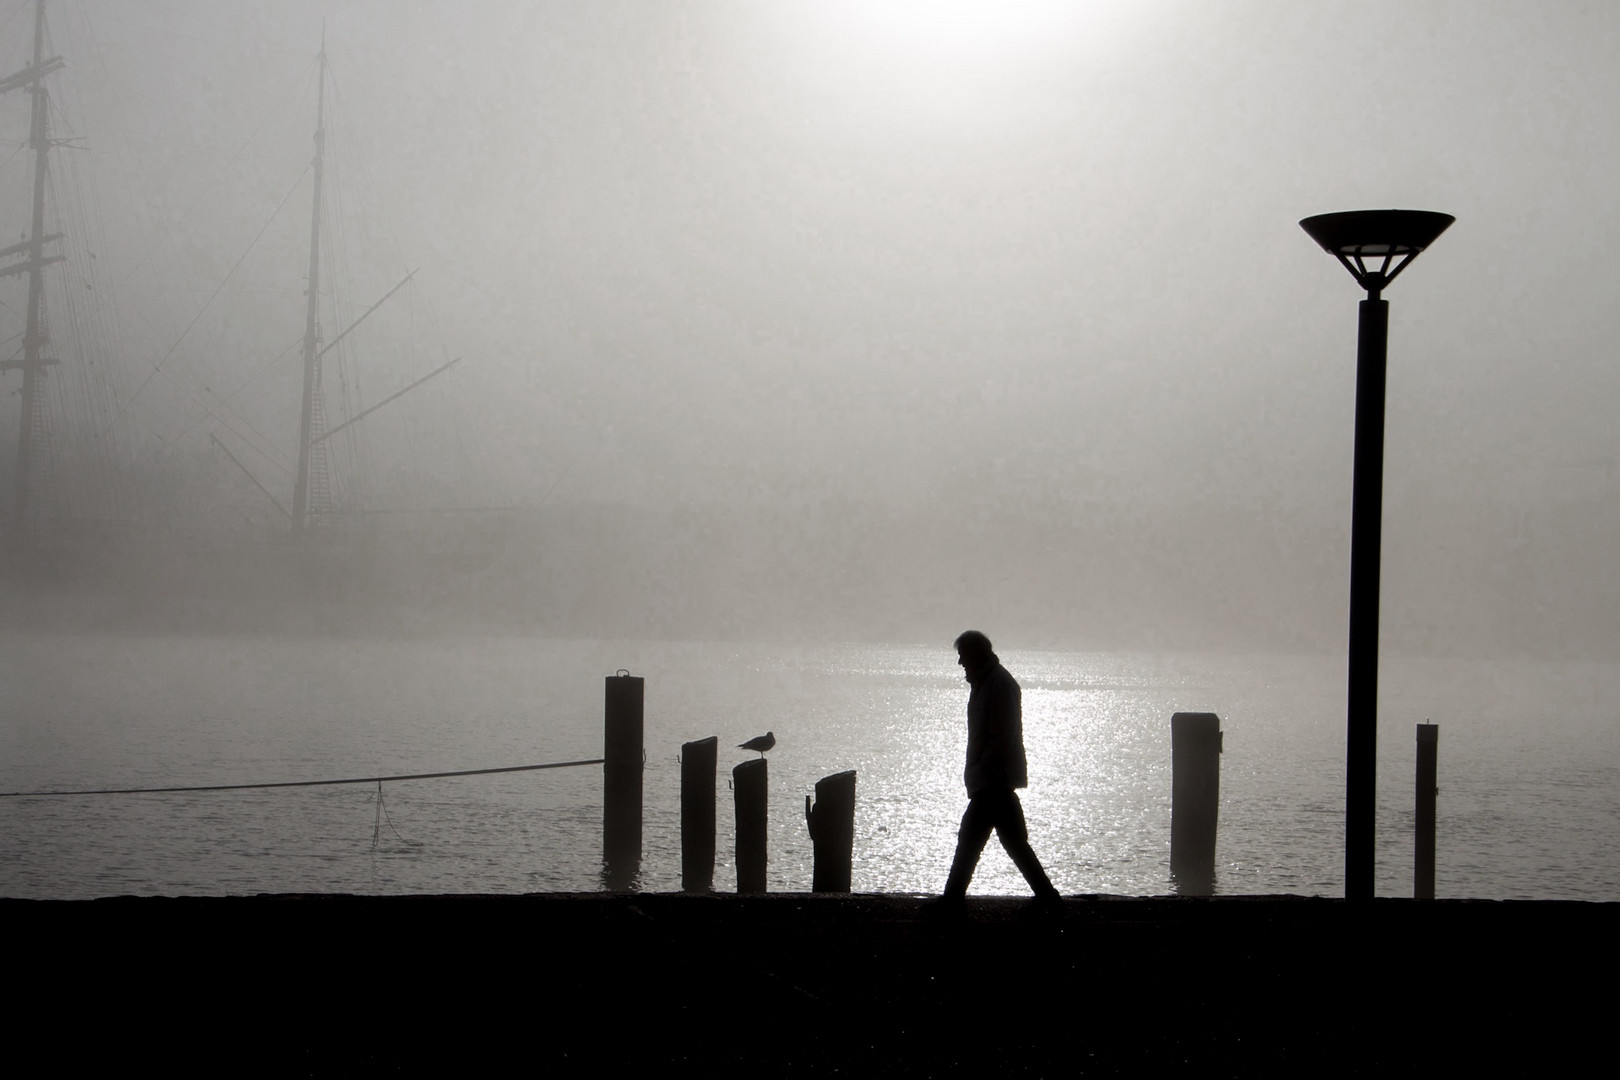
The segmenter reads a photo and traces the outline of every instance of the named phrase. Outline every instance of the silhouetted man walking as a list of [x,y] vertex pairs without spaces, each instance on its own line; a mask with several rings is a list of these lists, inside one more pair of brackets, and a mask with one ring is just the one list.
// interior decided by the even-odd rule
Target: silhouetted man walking
[[1022,736],[1021,687],[999,662],[986,635],[971,629],[956,638],[955,646],[971,690],[967,707],[968,739],[964,780],[970,800],[959,829],[957,849],[944,891],[945,902],[962,902],[980,856],[992,830],[1041,902],[1055,901],[1060,897],[1030,846],[1024,814],[1015,789],[1027,786],[1027,765]]

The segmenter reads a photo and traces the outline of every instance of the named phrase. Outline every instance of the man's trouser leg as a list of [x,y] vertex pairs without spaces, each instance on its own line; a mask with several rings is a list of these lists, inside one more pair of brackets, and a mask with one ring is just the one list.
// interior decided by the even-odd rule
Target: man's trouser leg
[[995,827],[994,815],[982,799],[971,798],[959,828],[957,847],[944,892],[944,898],[956,900],[964,897],[983,849]]
[[1038,858],[1029,844],[1027,826],[1020,801],[1014,791],[1008,791],[1002,812],[997,815],[995,829],[1002,845],[1037,897],[1051,898],[1059,895],[1046,874]]

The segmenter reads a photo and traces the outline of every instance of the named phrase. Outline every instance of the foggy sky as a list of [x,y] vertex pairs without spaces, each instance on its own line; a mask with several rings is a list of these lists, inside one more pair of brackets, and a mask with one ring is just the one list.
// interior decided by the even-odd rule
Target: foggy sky
[[[143,453],[202,492],[258,500],[210,451],[200,397],[240,384],[301,334],[314,60],[323,28],[336,84],[331,138],[350,137],[341,209],[351,315],[418,266],[411,305],[361,369],[369,402],[455,355],[463,365],[380,421],[371,437],[376,498],[431,503],[632,507],[663,537],[620,553],[651,580],[701,572],[768,607],[821,603],[869,618],[875,581],[893,633],[951,633],[987,612],[1037,635],[1107,640],[1097,621],[1129,620],[1145,641],[1221,637],[1318,648],[1341,639],[1346,599],[1357,288],[1296,226],[1311,213],[1387,206],[1449,212],[1458,223],[1392,287],[1385,505],[1385,640],[1410,649],[1533,648],[1579,651],[1620,640],[1615,538],[1616,139],[1620,10],[1607,3],[732,3],[62,2],[51,5],[52,42],[70,63],[65,115],[88,148],[132,386],[165,365],[129,410]],[[230,405],[291,455],[296,425],[296,358],[284,360]],[[216,304],[203,305],[283,196],[287,203]],[[3,25],[7,71],[23,65],[28,11]],[[20,93],[0,102],[9,152],[27,123]],[[6,334],[20,328],[21,292],[7,286]],[[21,154],[0,168],[8,188],[26,178]],[[829,574],[849,574],[847,602],[825,592]],[[700,572],[683,542],[720,553]],[[6,221],[25,228],[20,199],[5,195]],[[0,437],[15,441],[15,405],[0,416]]]

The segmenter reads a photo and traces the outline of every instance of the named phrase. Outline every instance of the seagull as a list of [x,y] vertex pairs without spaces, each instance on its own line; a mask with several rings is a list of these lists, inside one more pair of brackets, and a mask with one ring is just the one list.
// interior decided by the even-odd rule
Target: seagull
[[773,732],[769,731],[762,736],[758,736],[738,745],[739,748],[759,752],[763,760],[765,752],[773,748],[776,742]]

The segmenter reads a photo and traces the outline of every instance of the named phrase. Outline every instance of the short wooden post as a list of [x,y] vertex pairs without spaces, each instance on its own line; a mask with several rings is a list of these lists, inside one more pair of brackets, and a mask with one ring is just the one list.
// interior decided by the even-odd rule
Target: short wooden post
[[1437,774],[1438,725],[1426,722],[1416,726],[1416,795],[1414,869],[1414,898],[1419,899],[1435,899]]
[[642,837],[642,775],[644,762],[643,723],[644,679],[622,670],[605,680],[604,756],[604,885],[610,891],[633,891],[638,887]]
[[1172,767],[1171,874],[1179,895],[1210,895],[1215,889],[1215,854],[1219,797],[1219,774],[1222,739],[1219,717],[1213,713],[1178,712],[1172,716]]
[[856,771],[850,770],[828,776],[816,782],[814,798],[805,796],[805,814],[813,845],[813,874],[812,891],[819,893],[850,893],[852,884],[852,872]]
[[681,756],[681,809],[682,889],[686,892],[712,892],[716,851],[716,803],[717,737],[711,737],[683,744]]
[[741,763],[732,772],[735,799],[737,891],[741,894],[767,892],[767,842],[768,762],[762,758]]

